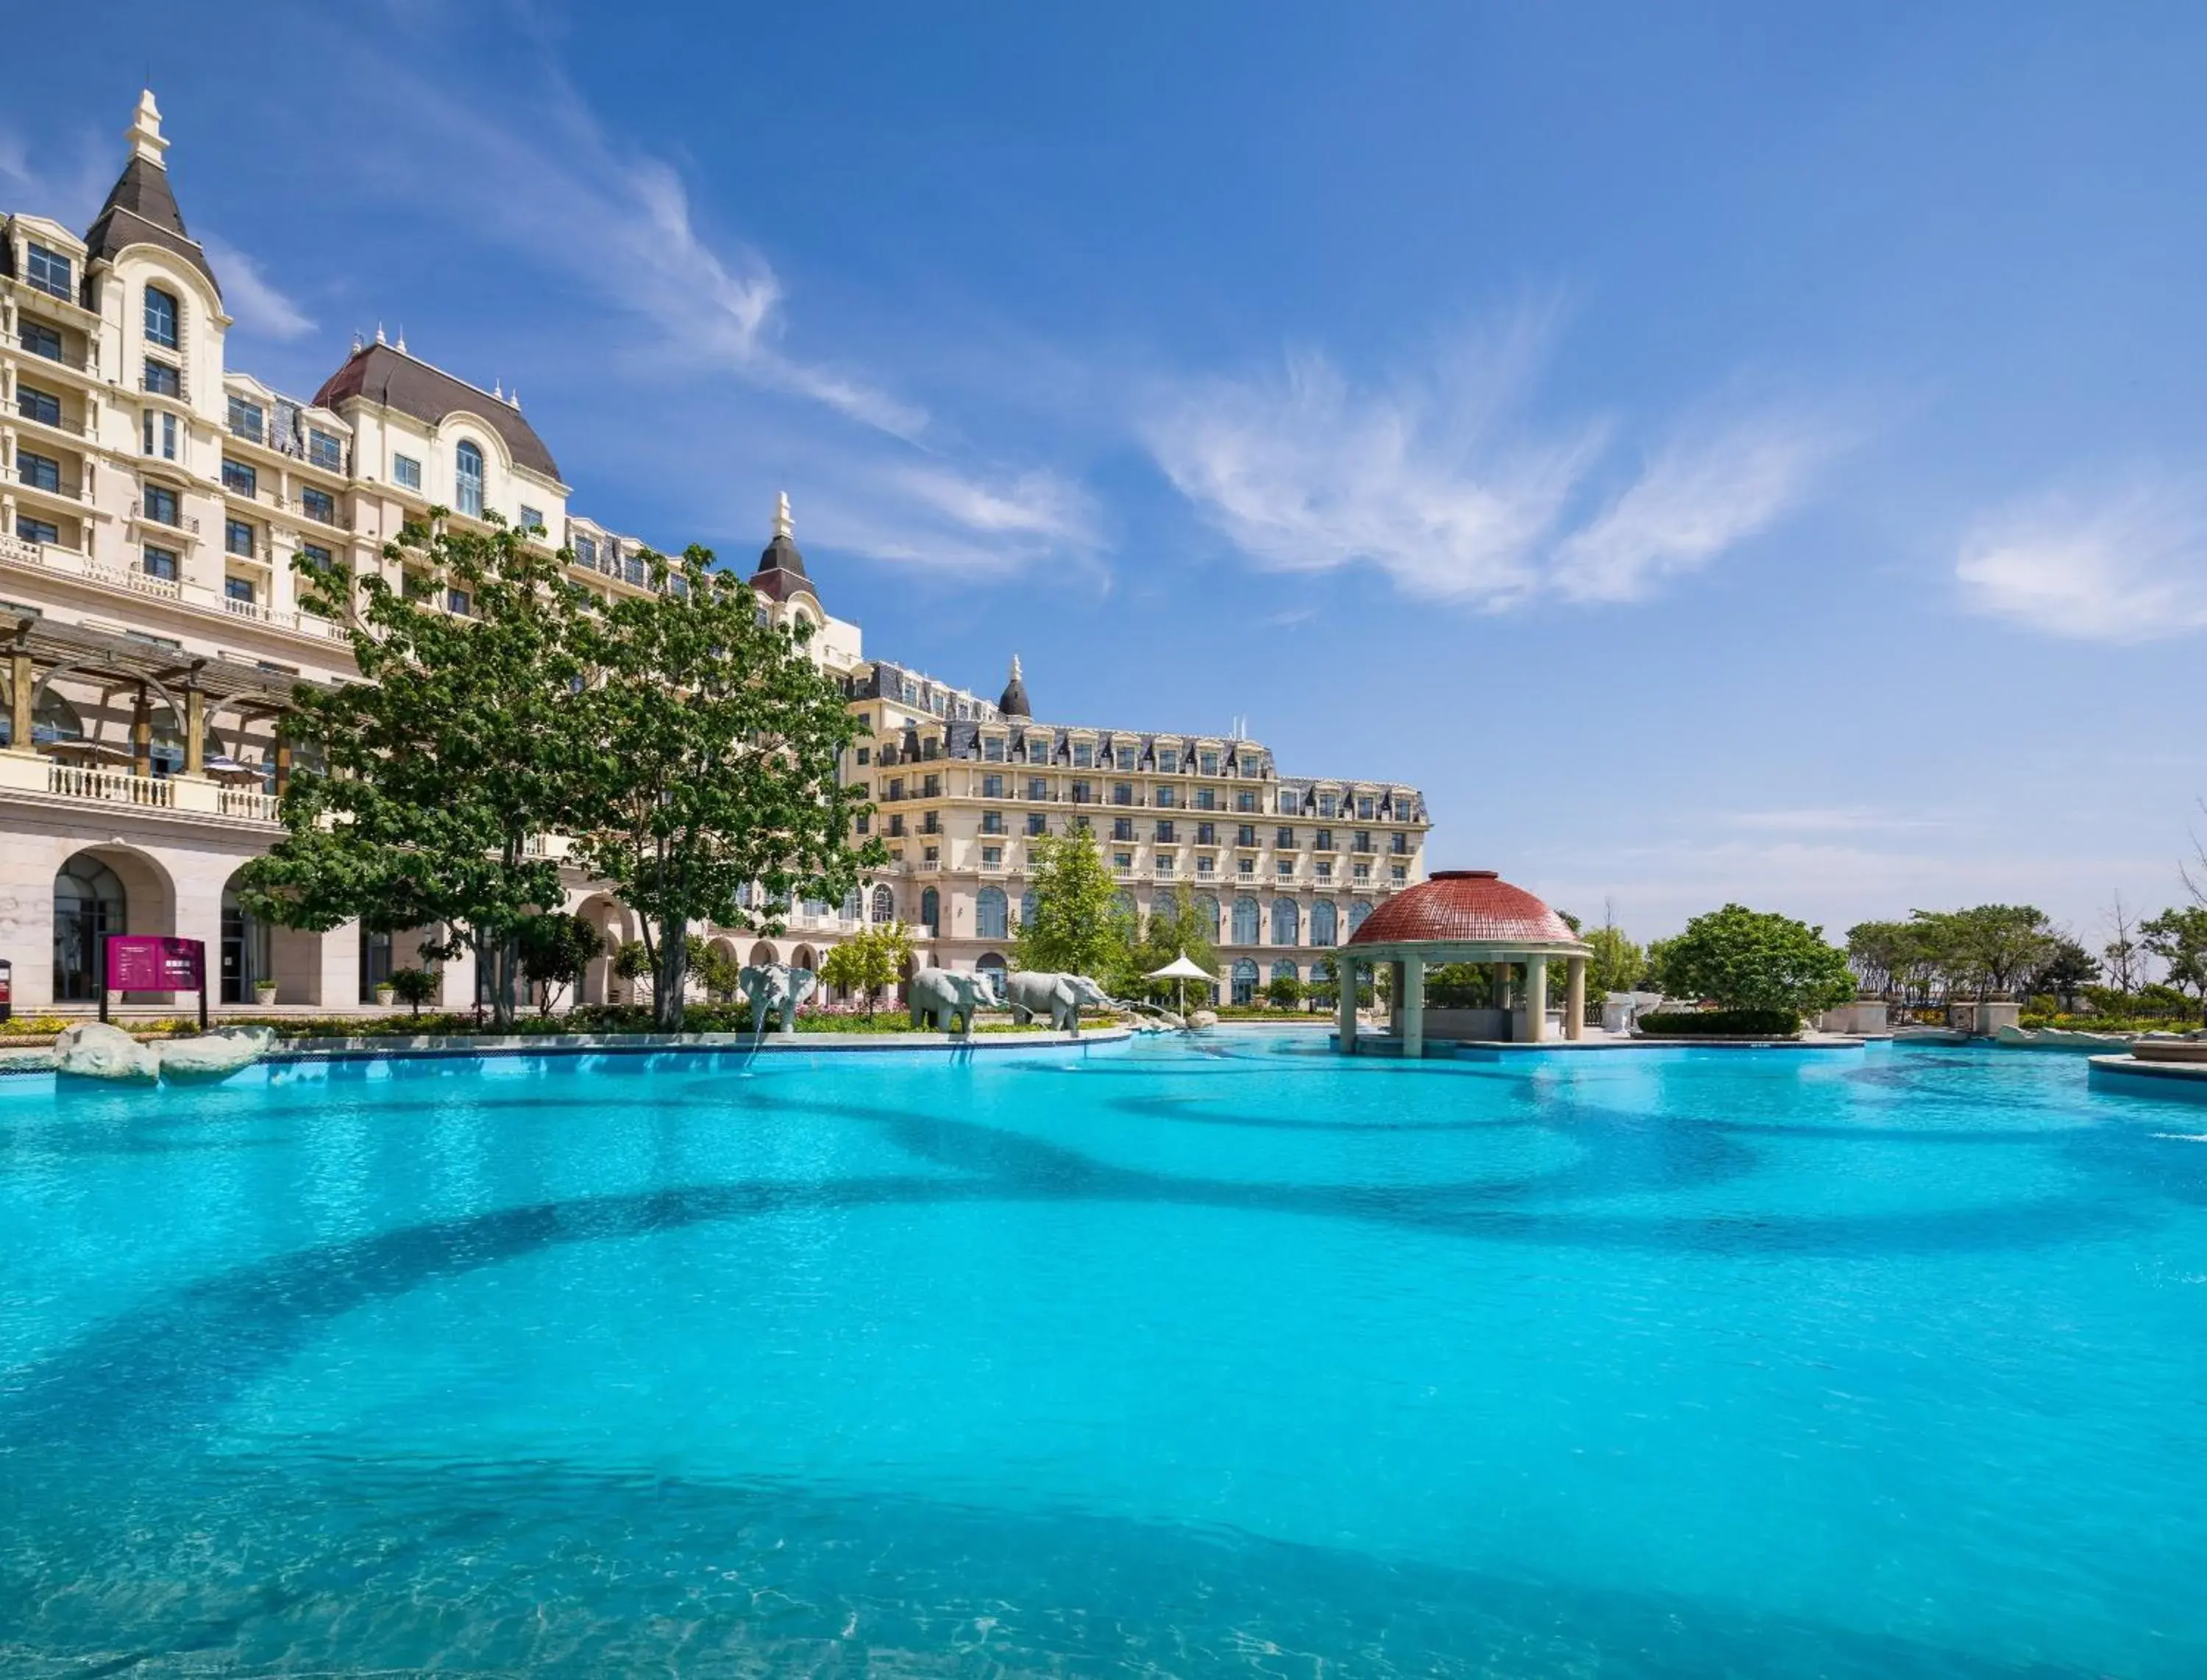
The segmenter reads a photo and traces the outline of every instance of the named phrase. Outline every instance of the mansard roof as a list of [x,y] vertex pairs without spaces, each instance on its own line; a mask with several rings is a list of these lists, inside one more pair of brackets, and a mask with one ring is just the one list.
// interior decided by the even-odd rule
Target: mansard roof
[[554,458],[518,410],[499,397],[481,391],[391,345],[379,343],[362,346],[323,385],[314,399],[314,405],[336,410],[349,398],[363,398],[436,427],[457,411],[479,416],[498,433],[516,463],[554,481],[563,481]]

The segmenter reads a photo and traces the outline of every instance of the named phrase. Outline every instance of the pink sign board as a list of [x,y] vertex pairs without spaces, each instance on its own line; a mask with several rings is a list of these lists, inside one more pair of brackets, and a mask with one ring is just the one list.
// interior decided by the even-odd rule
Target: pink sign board
[[109,936],[106,940],[106,987],[111,990],[196,990],[203,987],[204,943],[197,940],[165,936]]

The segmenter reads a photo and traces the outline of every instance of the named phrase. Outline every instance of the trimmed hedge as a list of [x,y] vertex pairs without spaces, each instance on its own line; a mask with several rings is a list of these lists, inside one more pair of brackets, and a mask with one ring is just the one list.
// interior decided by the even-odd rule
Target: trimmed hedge
[[1738,1008],[1703,1011],[1661,1011],[1639,1017],[1637,1025],[1642,1034],[1653,1037],[1790,1037],[1801,1031],[1801,1016],[1791,1010]]

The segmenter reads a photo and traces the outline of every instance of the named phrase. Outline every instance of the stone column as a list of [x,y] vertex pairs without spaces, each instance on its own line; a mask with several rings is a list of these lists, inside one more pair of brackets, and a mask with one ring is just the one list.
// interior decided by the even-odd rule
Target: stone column
[[152,774],[151,746],[152,741],[150,702],[147,689],[142,684],[139,686],[133,707],[131,731],[132,774],[141,778],[150,777]]
[[1505,961],[1491,965],[1494,1007],[1506,1012],[1511,1007],[1511,964]]
[[184,697],[186,714],[184,720],[186,750],[184,774],[196,777],[204,773],[206,707],[204,692],[195,686],[187,689]]
[[1401,966],[1403,1009],[1403,1045],[1402,1055],[1405,1060],[1415,1061],[1422,1058],[1424,1037],[1424,995],[1425,965],[1422,956],[1415,955],[1406,958]]
[[33,699],[35,685],[33,661],[27,649],[20,643],[9,655],[9,680],[11,733],[9,750],[28,755],[36,753],[33,736]]
[[1546,963],[1545,956],[1535,954],[1528,956],[1525,963],[1524,1006],[1527,1025],[1526,1042],[1540,1043],[1546,1040]]
[[1339,1052],[1344,1055],[1355,1055],[1356,1051],[1356,982],[1354,965],[1337,956],[1335,964],[1336,978],[1339,993],[1337,1008],[1337,1020]]
[[1586,985],[1587,959],[1580,955],[1568,959],[1564,1033],[1566,1040],[1576,1042],[1583,1039],[1586,1004],[1585,989]]

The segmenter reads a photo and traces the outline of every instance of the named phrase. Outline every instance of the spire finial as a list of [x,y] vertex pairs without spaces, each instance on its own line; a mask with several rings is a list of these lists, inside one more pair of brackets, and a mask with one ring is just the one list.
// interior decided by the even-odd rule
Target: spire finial
[[793,537],[793,531],[789,498],[786,491],[779,492],[775,523],[775,536],[782,538]]
[[386,344],[387,341],[383,324],[379,320],[375,332],[375,342],[379,346]]
[[142,90],[130,124],[124,135],[132,144],[135,155],[164,169],[164,155],[170,144],[161,135],[161,117],[153,92],[149,87]]
[[402,353],[405,353],[407,349],[403,323],[398,326],[396,339],[396,348]]
[[493,393],[494,399],[503,401],[504,396],[502,386],[502,380],[495,378]]
[[358,354],[363,347],[362,335],[356,329],[352,335],[351,348],[354,354]]
[[1022,682],[1023,677],[1020,656],[1015,652],[1012,656],[1011,664],[1010,679],[1013,683]]

